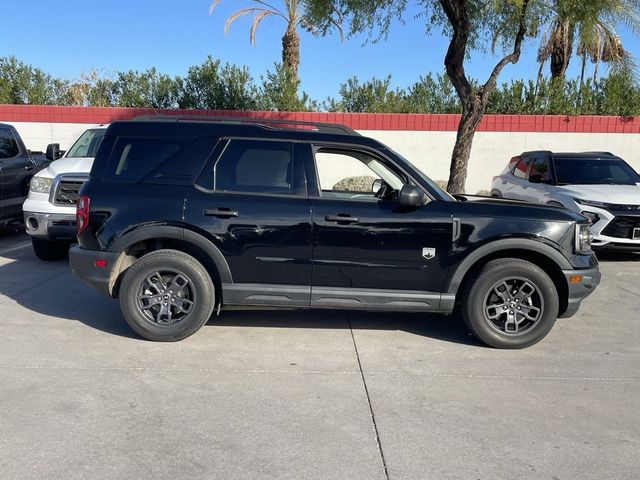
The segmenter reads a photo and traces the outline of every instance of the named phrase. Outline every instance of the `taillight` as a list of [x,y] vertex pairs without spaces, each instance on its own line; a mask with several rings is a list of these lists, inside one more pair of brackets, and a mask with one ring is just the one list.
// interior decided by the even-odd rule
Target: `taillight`
[[76,228],[78,236],[85,231],[89,224],[90,201],[90,197],[84,195],[79,197],[77,202],[76,217]]

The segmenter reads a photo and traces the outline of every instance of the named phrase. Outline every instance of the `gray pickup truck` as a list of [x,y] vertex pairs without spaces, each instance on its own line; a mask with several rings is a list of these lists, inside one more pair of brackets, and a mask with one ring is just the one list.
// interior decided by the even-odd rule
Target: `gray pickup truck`
[[48,165],[50,161],[40,152],[32,152],[27,149],[16,129],[11,125],[0,123],[0,227],[22,221],[22,204],[27,196],[29,189],[29,182],[35,173]]

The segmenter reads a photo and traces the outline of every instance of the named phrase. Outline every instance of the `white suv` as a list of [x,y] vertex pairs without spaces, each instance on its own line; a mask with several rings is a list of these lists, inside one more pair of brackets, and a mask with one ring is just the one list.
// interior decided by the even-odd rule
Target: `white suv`
[[76,240],[76,201],[81,187],[88,178],[96,152],[101,142],[107,127],[103,125],[86,130],[63,157],[58,144],[52,144],[47,147],[47,158],[53,162],[45,169],[40,171],[32,178],[28,195],[23,205],[24,221],[27,233],[31,235],[33,247],[36,254],[41,260],[55,260],[65,257],[70,244]]
[[519,156],[512,158],[505,170],[493,180],[491,195],[495,197],[522,200],[535,203],[564,207],[587,216],[592,222],[593,248],[640,251],[640,175],[622,159],[610,153],[604,152],[572,153],[554,153],[546,151],[524,152]]

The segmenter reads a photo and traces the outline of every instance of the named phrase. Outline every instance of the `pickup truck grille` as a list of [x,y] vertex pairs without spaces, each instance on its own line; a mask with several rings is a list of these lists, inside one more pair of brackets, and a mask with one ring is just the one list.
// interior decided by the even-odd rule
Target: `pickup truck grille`
[[640,228],[640,217],[630,216],[617,216],[608,224],[602,232],[602,234],[610,237],[632,239],[633,237],[634,229]]
[[75,205],[79,196],[79,191],[87,179],[83,178],[61,178],[57,184],[53,198],[53,202],[55,205],[66,206]]

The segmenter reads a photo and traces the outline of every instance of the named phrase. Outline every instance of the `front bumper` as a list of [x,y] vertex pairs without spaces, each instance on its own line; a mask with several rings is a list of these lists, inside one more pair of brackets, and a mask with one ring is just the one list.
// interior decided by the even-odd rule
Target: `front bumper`
[[[112,273],[119,256],[119,252],[107,252],[84,249],[77,245],[69,249],[69,260],[71,269],[76,276],[91,286],[107,296],[112,296],[111,289],[113,282]],[[106,262],[105,266],[97,266],[95,262],[98,260]]]
[[568,302],[566,311],[559,318],[567,318],[571,317],[577,313],[582,301],[587,297],[592,294],[601,281],[601,273],[597,267],[592,269],[564,270],[563,273],[567,281],[568,289]]
[[24,221],[27,233],[32,236],[44,239],[53,240],[65,240],[74,241],[76,238],[76,219],[75,214],[41,213],[24,211]]

